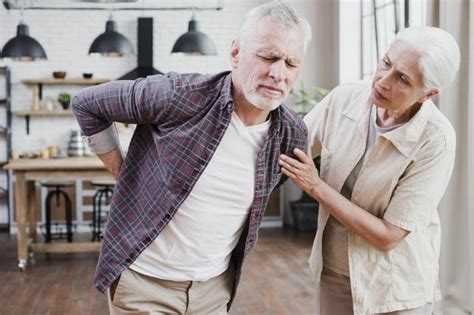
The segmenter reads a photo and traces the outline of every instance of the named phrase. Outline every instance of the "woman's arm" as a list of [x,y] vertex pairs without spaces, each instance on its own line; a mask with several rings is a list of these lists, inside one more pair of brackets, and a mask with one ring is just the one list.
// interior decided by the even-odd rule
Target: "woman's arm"
[[349,230],[363,238],[370,243],[380,251],[388,251],[392,249],[409,234],[409,232],[371,214],[348,200],[338,192],[321,180],[311,158],[300,150],[296,149],[293,151],[300,161],[292,159],[285,155],[281,156],[280,163],[283,173],[294,181],[296,185],[305,191],[315,199],[332,215]]
[[454,166],[455,150],[455,132],[447,132],[436,137],[432,137],[406,169],[403,175],[399,180],[393,192],[388,206],[382,218],[373,215],[369,212],[348,200],[327,184],[321,180],[310,157],[300,150],[295,149],[295,154],[300,161],[281,155],[280,162],[282,172],[293,180],[295,184],[312,196],[332,215],[349,230],[363,238],[381,251],[391,250],[411,232],[426,228],[429,224],[434,211],[436,211],[440,201],[446,189]]

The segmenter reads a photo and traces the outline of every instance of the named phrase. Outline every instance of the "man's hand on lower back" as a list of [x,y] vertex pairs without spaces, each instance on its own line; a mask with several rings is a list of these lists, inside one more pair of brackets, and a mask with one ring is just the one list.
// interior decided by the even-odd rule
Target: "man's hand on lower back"
[[115,179],[117,178],[119,172],[123,162],[123,158],[121,148],[117,148],[109,152],[100,154],[97,155],[106,167],[108,171],[112,174]]

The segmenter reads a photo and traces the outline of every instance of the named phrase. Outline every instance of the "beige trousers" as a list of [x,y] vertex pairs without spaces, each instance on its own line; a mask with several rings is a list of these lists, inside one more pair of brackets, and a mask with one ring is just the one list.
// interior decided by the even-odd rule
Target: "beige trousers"
[[133,315],[177,314],[196,315],[200,314],[211,315],[216,315],[227,314],[227,304],[230,300],[235,278],[234,269],[231,265],[227,271],[220,275],[204,282],[194,281],[174,281],[164,280],[144,275],[136,272],[130,269],[126,269],[107,291],[109,306],[110,315],[135,314]]
[[[320,297],[321,301],[321,315],[353,315],[353,308],[350,282],[350,278],[332,271],[324,268],[321,276],[320,289],[321,293]],[[376,315],[427,315],[432,314],[432,304],[427,304],[427,305],[413,309],[402,310],[386,313],[379,313]]]

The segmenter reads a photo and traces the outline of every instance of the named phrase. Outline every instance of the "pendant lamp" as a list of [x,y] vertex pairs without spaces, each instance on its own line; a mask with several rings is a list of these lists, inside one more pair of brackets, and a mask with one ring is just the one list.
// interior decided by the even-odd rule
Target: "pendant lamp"
[[11,58],[15,60],[24,61],[31,61],[39,59],[47,59],[45,51],[39,42],[35,39],[29,36],[29,27],[23,21],[23,6],[21,12],[21,16],[20,21],[17,27],[17,32],[16,36],[9,40],[4,46],[0,54],[0,58]]
[[132,45],[128,39],[117,31],[117,23],[113,19],[111,15],[106,23],[106,28],[105,32],[99,35],[92,43],[89,50],[89,54],[99,54],[103,56],[112,57],[119,57],[127,55],[130,55],[134,53]]
[[188,26],[188,31],[179,37],[175,43],[172,49],[172,53],[182,53],[190,55],[216,55],[216,49],[214,44],[210,38],[205,34],[199,31],[199,25],[195,18],[194,12]]

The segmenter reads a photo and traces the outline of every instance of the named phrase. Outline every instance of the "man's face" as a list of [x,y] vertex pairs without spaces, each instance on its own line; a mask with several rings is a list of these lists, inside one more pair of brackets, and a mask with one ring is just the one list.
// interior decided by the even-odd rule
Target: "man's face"
[[268,17],[263,17],[255,23],[254,33],[248,35],[243,45],[236,41],[232,44],[231,57],[233,69],[238,86],[242,91],[247,101],[257,108],[264,110],[272,110],[276,108],[286,99],[300,72],[300,67],[304,53],[304,35],[302,30],[295,26],[286,29]]

